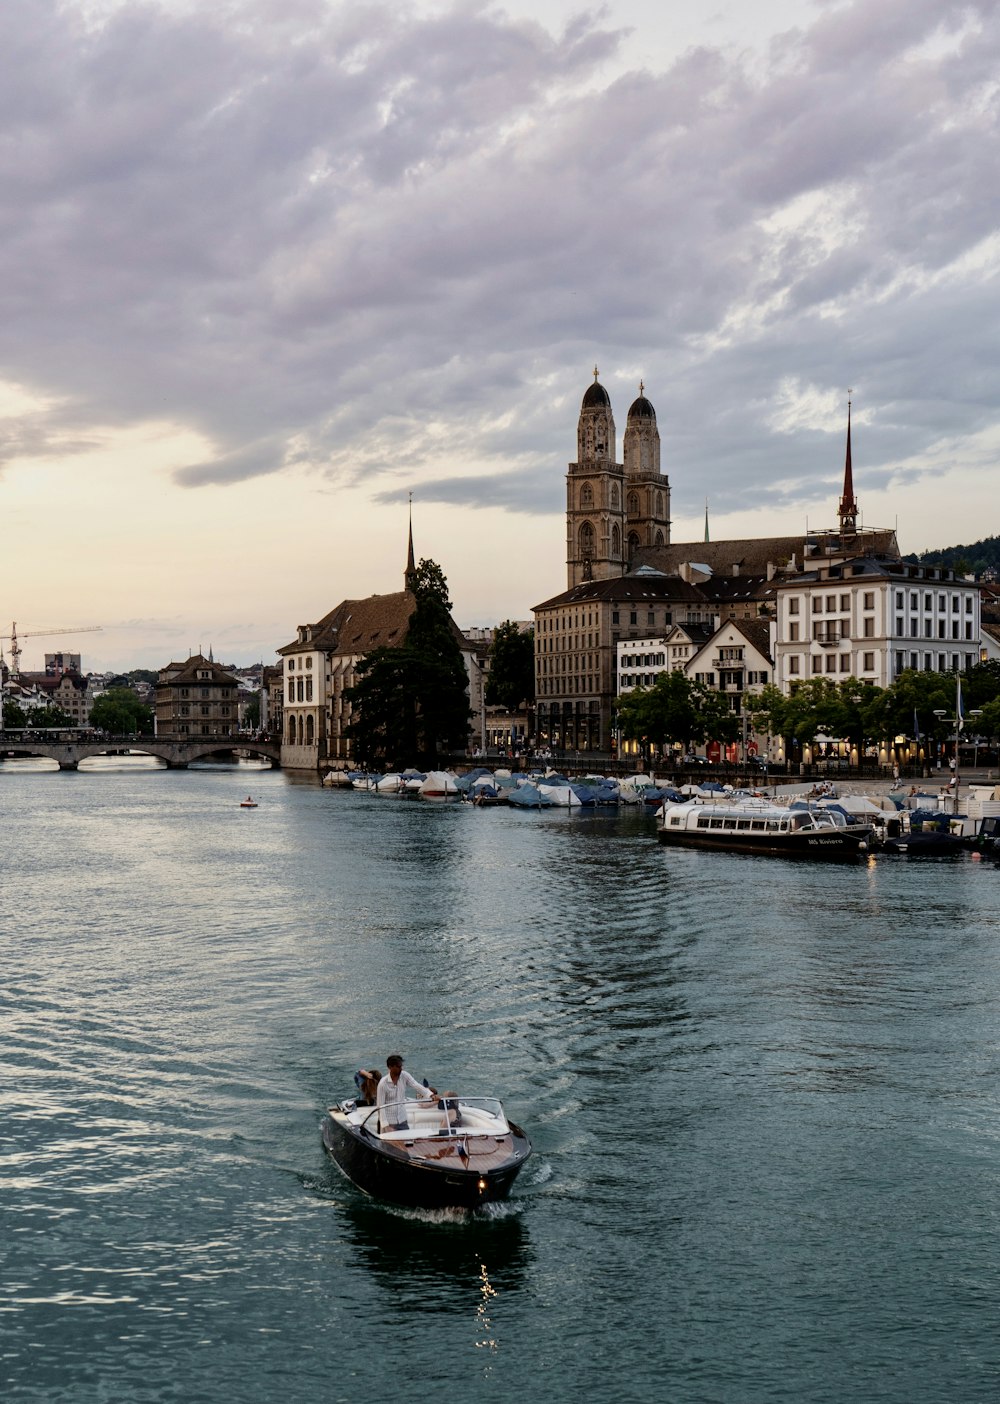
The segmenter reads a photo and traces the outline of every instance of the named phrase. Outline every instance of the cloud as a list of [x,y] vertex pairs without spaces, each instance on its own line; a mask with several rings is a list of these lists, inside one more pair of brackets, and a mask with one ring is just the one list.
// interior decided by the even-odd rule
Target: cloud
[[[379,501],[412,487],[428,500],[520,511],[561,512],[565,462],[574,455],[576,410],[596,358],[623,423],[640,374],[656,407],[677,512],[690,511],[708,489],[731,508],[826,501],[839,470],[847,385],[867,422],[855,453],[856,484],[914,463],[939,439],[960,446],[996,424],[995,142],[1000,26],[992,0],[888,0],[833,5],[760,56],[701,46],[663,68],[602,77],[622,38],[605,20],[579,17],[562,35],[475,2],[425,15],[390,3],[236,0],[222,6],[134,3],[93,8],[54,0],[6,0],[0,24],[9,77],[0,91],[0,372],[53,407],[3,426],[0,455],[25,459],[90,437],[93,426],[169,419],[215,447],[175,472],[188,490],[306,466],[332,483],[367,484]],[[810,413],[790,412],[791,381],[809,392]]]

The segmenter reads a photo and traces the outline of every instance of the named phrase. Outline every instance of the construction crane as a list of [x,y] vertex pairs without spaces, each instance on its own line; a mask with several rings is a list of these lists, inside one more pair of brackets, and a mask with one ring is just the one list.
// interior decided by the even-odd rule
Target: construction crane
[[[98,632],[102,631],[102,626],[83,626],[57,629],[36,630],[20,634],[21,639],[85,632]],[[12,625],[11,635],[6,637],[5,641],[9,643],[12,662],[11,671],[11,676],[16,678],[20,674],[20,657],[22,652],[17,631],[16,621]]]

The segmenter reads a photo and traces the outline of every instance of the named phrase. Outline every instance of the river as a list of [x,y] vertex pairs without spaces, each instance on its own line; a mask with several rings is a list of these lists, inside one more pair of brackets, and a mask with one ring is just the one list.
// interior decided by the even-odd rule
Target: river
[[[995,1401],[1000,1389],[1000,1035],[1000,869],[986,862],[879,858],[857,867],[662,850],[645,815],[582,816],[432,804],[325,790],[310,779],[247,766],[168,771],[118,757],[69,774],[14,763],[0,767],[3,884],[0,888],[0,1395],[7,1404],[197,1404],[415,1399],[605,1401]],[[318,1129],[327,1104],[353,1092],[352,1071],[398,1048],[418,1078],[500,1096],[535,1146],[510,1201],[482,1217],[406,1212],[365,1200],[324,1156]]]

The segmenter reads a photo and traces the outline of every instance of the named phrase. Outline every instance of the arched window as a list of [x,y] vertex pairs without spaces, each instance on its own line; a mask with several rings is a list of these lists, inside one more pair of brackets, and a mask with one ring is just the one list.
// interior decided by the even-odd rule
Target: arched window
[[583,508],[591,508],[594,503],[594,497],[593,488],[590,482],[585,482],[580,489],[580,506]]
[[620,497],[619,488],[617,483],[612,483],[610,493],[610,505],[613,510],[618,510],[620,507]]
[[655,509],[657,518],[662,518],[664,513],[663,498],[663,494],[657,491],[656,498],[656,504]]
[[305,744],[311,747],[314,743],[314,718],[312,714],[308,714],[306,718],[306,723]]
[[288,724],[288,731],[287,736],[288,744],[294,745],[296,740],[296,726],[294,717],[289,717]]
[[579,529],[579,545],[580,555],[585,558],[593,556],[594,548],[594,531],[591,522],[584,522]]
[[620,529],[616,523],[612,528],[611,543],[611,555],[613,559],[619,559],[621,555],[621,534]]
[[628,550],[629,560],[631,560],[636,550],[641,544],[639,535],[635,532],[631,532],[628,537]]
[[629,517],[637,517],[639,514],[639,500],[638,495],[634,492],[629,492],[627,500],[627,513]]
[[654,545],[659,546],[664,545],[664,539],[662,530],[657,530],[655,536]]

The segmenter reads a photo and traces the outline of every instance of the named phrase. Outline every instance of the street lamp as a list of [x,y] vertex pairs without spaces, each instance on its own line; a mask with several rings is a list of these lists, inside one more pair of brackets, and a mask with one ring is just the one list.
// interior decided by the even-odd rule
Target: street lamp
[[[961,704],[961,687],[960,676],[956,675],[956,693],[955,714],[953,720],[955,729],[954,734],[954,813],[957,817],[959,810],[960,772],[960,756],[959,747],[961,731],[964,725],[964,721]],[[948,715],[945,709],[934,709],[934,714],[940,721]],[[978,708],[969,713],[970,717],[978,717],[981,713]]]

